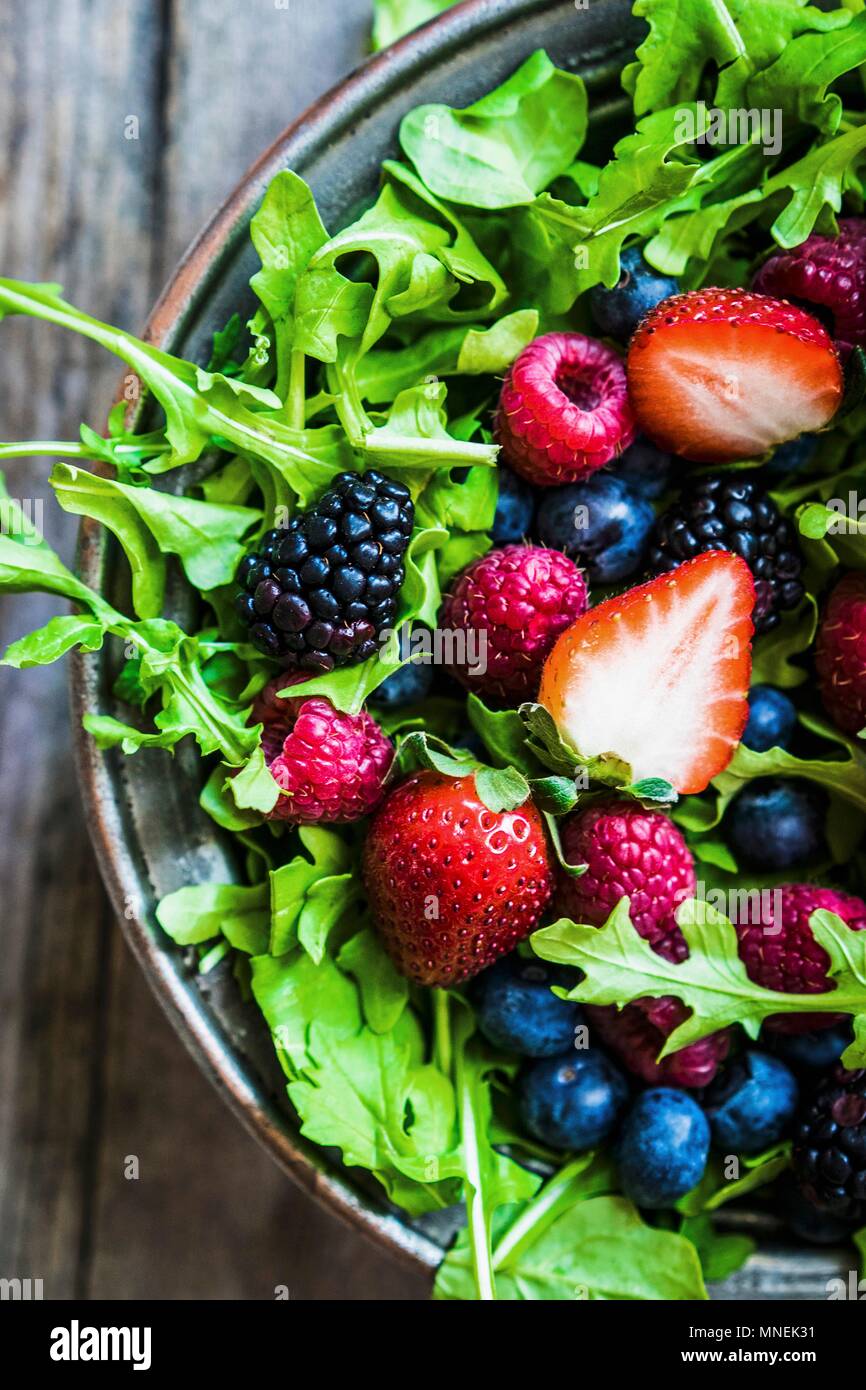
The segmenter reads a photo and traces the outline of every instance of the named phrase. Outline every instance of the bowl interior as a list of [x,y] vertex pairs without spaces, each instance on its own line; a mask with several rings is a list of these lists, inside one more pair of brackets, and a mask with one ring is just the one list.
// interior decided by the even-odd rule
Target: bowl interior
[[[398,153],[396,134],[400,119],[412,106],[433,100],[463,107],[505,78],[535,49],[543,46],[557,64],[581,73],[589,87],[591,124],[588,158],[608,147],[612,135],[628,128],[628,109],[618,79],[645,27],[632,18],[630,0],[595,0],[583,9],[572,0],[471,0],[379,56],[319,103],[263,155],[187,254],[151,316],[146,336],[168,350],[205,363],[212,336],[236,310],[246,317],[254,302],[247,283],[258,266],[247,230],[265,187],[276,171],[291,166],[311,184],[325,224],[332,231],[350,222],[375,197],[381,160]],[[195,749],[182,747],[174,758],[153,749],[131,757],[100,751],[79,731],[78,758],[91,826],[103,872],[124,930],[164,1007],[203,1067],[251,1131],[309,1192],[397,1252],[432,1269],[455,1227],[448,1215],[411,1222],[388,1206],[378,1185],[300,1137],[265,1026],[256,1008],[242,1002],[231,971],[223,964],[202,977],[193,959],[163,936],[153,914],[159,898],[186,884],[236,879],[239,871],[232,846],[197,805],[203,767]],[[773,1242],[772,1226],[755,1213],[745,1219],[769,1234],[761,1255],[723,1289],[726,1297],[815,1298],[840,1265],[824,1252],[802,1255]],[[128,602],[128,576],[119,547],[92,522],[83,523],[79,557],[84,578],[121,606]],[[73,701],[78,723],[85,712],[124,714],[110,692],[120,654],[107,648],[99,654],[74,658]],[[171,581],[166,612],[183,624],[194,612],[194,599],[177,573]]]

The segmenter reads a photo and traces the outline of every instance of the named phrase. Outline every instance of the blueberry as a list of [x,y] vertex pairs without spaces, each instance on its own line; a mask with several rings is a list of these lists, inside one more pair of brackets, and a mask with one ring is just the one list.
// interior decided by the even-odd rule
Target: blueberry
[[589,302],[592,313],[600,332],[624,343],[629,339],[643,317],[661,301],[679,292],[677,281],[661,274],[648,265],[638,247],[630,247],[620,255],[620,279],[611,290],[599,285],[590,290]]
[[385,680],[372,694],[371,701],[386,708],[391,708],[424,700],[430,693],[434,676],[432,665],[413,662],[406,663]]
[[628,1088],[620,1072],[601,1051],[594,1049],[590,1051],[573,1050],[567,1055],[537,1061],[524,1073],[519,1088],[519,1102],[521,1117],[526,1130],[535,1138],[551,1148],[579,1152],[592,1148],[611,1132],[626,1101]]
[[757,752],[765,752],[774,747],[787,749],[796,726],[796,710],[791,700],[782,692],[771,686],[755,684],[749,692],[749,718],[741,740],[746,746]]
[[623,1190],[637,1205],[649,1208],[667,1208],[699,1183],[705,1171],[709,1150],[710,1130],[707,1118],[695,1100],[683,1091],[663,1087],[645,1090],[638,1098],[624,1120],[618,1146],[619,1169]]
[[773,1051],[792,1067],[809,1072],[825,1071],[836,1062],[853,1039],[853,1029],[850,1019],[833,1027],[813,1032],[790,1034],[767,1031],[767,1036],[762,1038],[763,1042],[772,1047]]
[[632,490],[624,481],[610,473],[597,473],[585,482],[549,490],[540,504],[537,520],[537,532],[542,544],[561,550],[585,566],[591,582],[612,583],[632,576],[641,566],[648,544],[655,517],[651,504]]
[[506,467],[499,467],[498,472],[499,493],[491,533],[495,545],[504,545],[518,542],[531,532],[534,513],[534,494],[530,485]]
[[788,1067],[777,1058],[750,1048],[727,1066],[704,1091],[703,1106],[710,1124],[714,1146],[727,1154],[758,1154],[785,1136],[793,1117],[798,1097],[797,1082]]
[[514,953],[496,963],[477,978],[475,998],[478,1026],[486,1038],[495,1046],[526,1057],[539,1058],[556,1056],[565,1052],[574,1044],[574,1030],[582,1018],[577,1005],[556,996],[552,991],[552,985],[571,987],[576,982],[573,972],[547,965],[539,960],[525,959]]
[[779,779],[761,779],[747,785],[736,797],[727,813],[725,824],[729,843],[734,853],[742,863],[765,870],[785,870],[815,859],[824,847],[823,817],[823,801],[813,788],[802,782]]
[[784,475],[801,472],[809,466],[813,458],[819,441],[816,434],[803,434],[779,446],[765,467],[766,474],[775,475]]
[[641,437],[625,450],[617,461],[611,465],[611,473],[624,481],[636,492],[645,498],[652,500],[662,495],[668,486],[672,469],[672,457],[663,452],[647,439]]

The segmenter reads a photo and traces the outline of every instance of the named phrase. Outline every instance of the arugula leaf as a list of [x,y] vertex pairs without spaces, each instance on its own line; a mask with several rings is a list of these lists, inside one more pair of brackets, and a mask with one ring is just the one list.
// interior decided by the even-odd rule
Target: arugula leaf
[[104,624],[95,618],[83,614],[58,616],[52,619],[42,628],[12,643],[7,649],[0,664],[21,669],[52,663],[77,646],[84,652],[94,652],[101,647],[105,632]]
[[348,845],[338,834],[319,826],[302,826],[297,833],[310,858],[300,855],[270,873],[271,916],[270,933],[267,950],[274,956],[282,955],[299,943],[317,964],[322,960],[330,930],[360,896],[360,881],[350,871],[352,858]]
[[504,373],[519,353],[537,335],[539,318],[537,309],[515,311],[500,318],[488,328],[455,326],[434,328],[419,337],[414,343],[394,348],[389,347],[373,348],[360,362],[354,375],[361,398],[380,403],[392,401],[402,392],[422,384],[431,377]]
[[[674,995],[692,1012],[665,1041],[658,1060],[716,1031],[739,1022],[751,1039],[757,1038],[763,1019],[779,1012],[845,1012],[857,1016],[866,1014],[866,941],[832,913],[817,911],[809,921],[814,937],[830,956],[829,976],[835,988],[818,994],[791,994],[765,989],[750,980],[738,955],[736,934],[731,922],[707,903],[692,898],[681,906],[676,917],[689,945],[690,957],[676,966],[662,961],[639,936],[630,921],[628,898],[621,900],[601,929],[562,920],[533,934],[531,944],[540,957],[585,971],[585,978],[563,997],[590,1003],[624,1005],[638,998]],[[845,1066],[860,1066],[866,1042],[866,1033],[851,1044],[844,1055]]]
[[678,1233],[695,1247],[701,1264],[704,1279],[708,1282],[722,1282],[743,1266],[756,1250],[756,1242],[749,1236],[733,1232],[717,1232],[709,1216],[703,1214],[683,1218]]
[[204,591],[232,582],[245,548],[242,539],[260,519],[260,513],[252,508],[215,504],[140,487],[135,487],[61,463],[54,468],[50,482],[64,511],[96,518],[117,536],[131,564],[133,579],[133,598],[138,615],[147,619],[160,613],[165,580],[164,554],[177,554],[192,585]]
[[797,610],[784,613],[779,624],[769,633],[757,638],[753,646],[752,684],[768,684],[783,688],[793,688],[807,680],[807,671],[796,664],[791,659],[808,651],[814,641],[818,623],[818,606],[814,596],[807,594],[803,603]]
[[409,1001],[409,984],[407,979],[397,971],[378,934],[366,926],[345,942],[335,957],[340,968],[355,978],[360,994],[364,1018],[374,1033],[389,1033],[396,1025]]
[[437,104],[420,106],[404,117],[400,129],[400,144],[428,187],[440,198],[478,208],[497,209],[527,202],[570,165],[585,139],[587,124],[587,102],[584,84],[578,76],[555,67],[543,50],[537,51],[501,86],[461,111]]
[[647,20],[650,33],[636,51],[636,61],[624,68],[622,75],[623,88],[632,96],[636,116],[693,100],[698,96],[703,70],[711,61],[721,68],[746,55],[746,48],[724,0],[636,0],[633,10],[635,15]]
[[373,0],[374,20],[372,44],[374,51],[384,48],[454,5],[458,0]]
[[269,919],[267,884],[248,886],[204,883],[185,886],[163,898],[156,908],[157,921],[166,933],[180,946],[202,943],[222,934],[233,947],[250,955],[261,954],[267,947]]
[[[621,1196],[603,1195],[579,1201],[564,1212],[533,1241],[496,1269],[496,1288],[499,1299],[552,1301],[597,1300],[707,1300],[700,1261],[693,1243],[682,1235],[646,1225],[631,1202]],[[464,1299],[472,1297],[465,1238],[460,1240],[441,1265],[433,1297],[440,1299]],[[504,1212],[495,1227],[497,1232],[508,1216]]]

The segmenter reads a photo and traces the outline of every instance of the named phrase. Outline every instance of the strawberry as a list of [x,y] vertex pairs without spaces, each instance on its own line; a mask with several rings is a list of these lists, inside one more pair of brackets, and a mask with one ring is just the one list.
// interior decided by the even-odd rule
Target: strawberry
[[530,801],[513,811],[493,813],[479,800],[472,776],[454,778],[427,769],[411,775],[392,790],[371,821],[363,853],[363,876],[372,912],[385,945],[399,971],[419,984],[448,987],[470,978],[509,951],[535,928],[552,894],[553,878],[542,817]]
[[851,571],[832,590],[819,627],[815,655],[821,698],[825,708],[840,729],[853,737],[866,727],[866,574]]
[[590,609],[561,635],[544,665],[538,699],[552,716],[563,740],[586,760],[612,754],[629,764],[635,781],[647,777],[665,778],[682,794],[700,792],[728,763],[747,723],[754,582],[746,562],[729,551],[707,552],[659,577]]
[[757,293],[736,289],[707,288],[665,299],[642,320],[631,341],[627,362],[630,401],[639,429],[661,448],[700,462],[725,462],[761,456],[776,445],[825,426],[837,410],[843,395],[843,373],[832,339],[817,319],[795,305]]

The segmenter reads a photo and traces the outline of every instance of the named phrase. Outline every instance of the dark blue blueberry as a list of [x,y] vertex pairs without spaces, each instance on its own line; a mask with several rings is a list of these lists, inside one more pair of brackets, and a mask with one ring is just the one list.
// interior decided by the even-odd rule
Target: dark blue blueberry
[[816,858],[824,847],[824,803],[820,795],[806,783],[779,779],[761,779],[747,785],[736,797],[726,815],[725,826],[730,846],[741,863],[764,870],[784,870],[805,864]]
[[807,1072],[826,1071],[836,1062],[853,1039],[853,1030],[850,1018],[844,1022],[830,1028],[813,1032],[792,1034],[766,1031],[766,1036],[762,1036],[762,1041],[791,1066]]
[[392,708],[421,701],[429,695],[434,677],[432,664],[410,662],[406,663],[385,680],[373,693],[371,700],[375,703],[386,708]]
[[534,493],[530,485],[508,468],[500,467],[497,473],[499,488],[498,496],[491,534],[496,546],[517,543],[531,532],[535,507]]
[[649,501],[635,493],[624,481],[610,473],[601,471],[582,483],[548,490],[539,507],[536,528],[539,538],[544,545],[561,550],[586,568],[590,581],[597,583],[613,583],[630,577],[642,566],[655,518],[654,510]]
[[789,1130],[798,1099],[798,1087],[794,1075],[779,1058],[749,1048],[721,1071],[703,1094],[703,1106],[710,1124],[714,1146],[727,1154],[757,1154],[779,1141]]
[[622,1075],[608,1058],[598,1048],[584,1051],[572,1050],[569,1054],[535,1062],[522,1076],[519,1088],[519,1107],[523,1124],[530,1135],[551,1148],[579,1152],[592,1148],[606,1138],[613,1129],[626,1102],[629,1088]]
[[589,303],[595,322],[601,333],[624,343],[629,339],[643,317],[660,302],[679,291],[676,280],[663,275],[648,265],[638,247],[630,247],[620,255],[620,279],[612,289],[606,289],[599,284],[589,291]]
[[782,692],[772,686],[754,685],[749,692],[749,716],[747,725],[742,737],[742,742],[756,752],[765,752],[774,747],[787,748],[793,735],[797,720],[796,710],[791,700]]
[[476,1015],[481,1032],[496,1047],[531,1058],[542,1058],[560,1055],[573,1048],[575,1027],[582,1021],[579,1006],[553,994],[552,986],[574,987],[575,973],[546,964],[538,959],[527,959],[513,953],[495,964],[477,977],[475,992]]
[[811,464],[819,442],[818,436],[813,434],[803,434],[783,444],[776,449],[771,459],[765,466],[767,474],[779,476],[803,471]]
[[641,437],[625,450],[617,461],[610,466],[610,471],[643,497],[653,500],[661,496],[669,485],[672,468],[672,460],[670,455],[663,452],[647,439]]
[[637,1099],[623,1122],[618,1145],[619,1169],[623,1190],[637,1205],[649,1208],[669,1207],[698,1184],[704,1175],[709,1151],[710,1131],[708,1120],[695,1100],[683,1091],[670,1088],[652,1088],[643,1092]]

